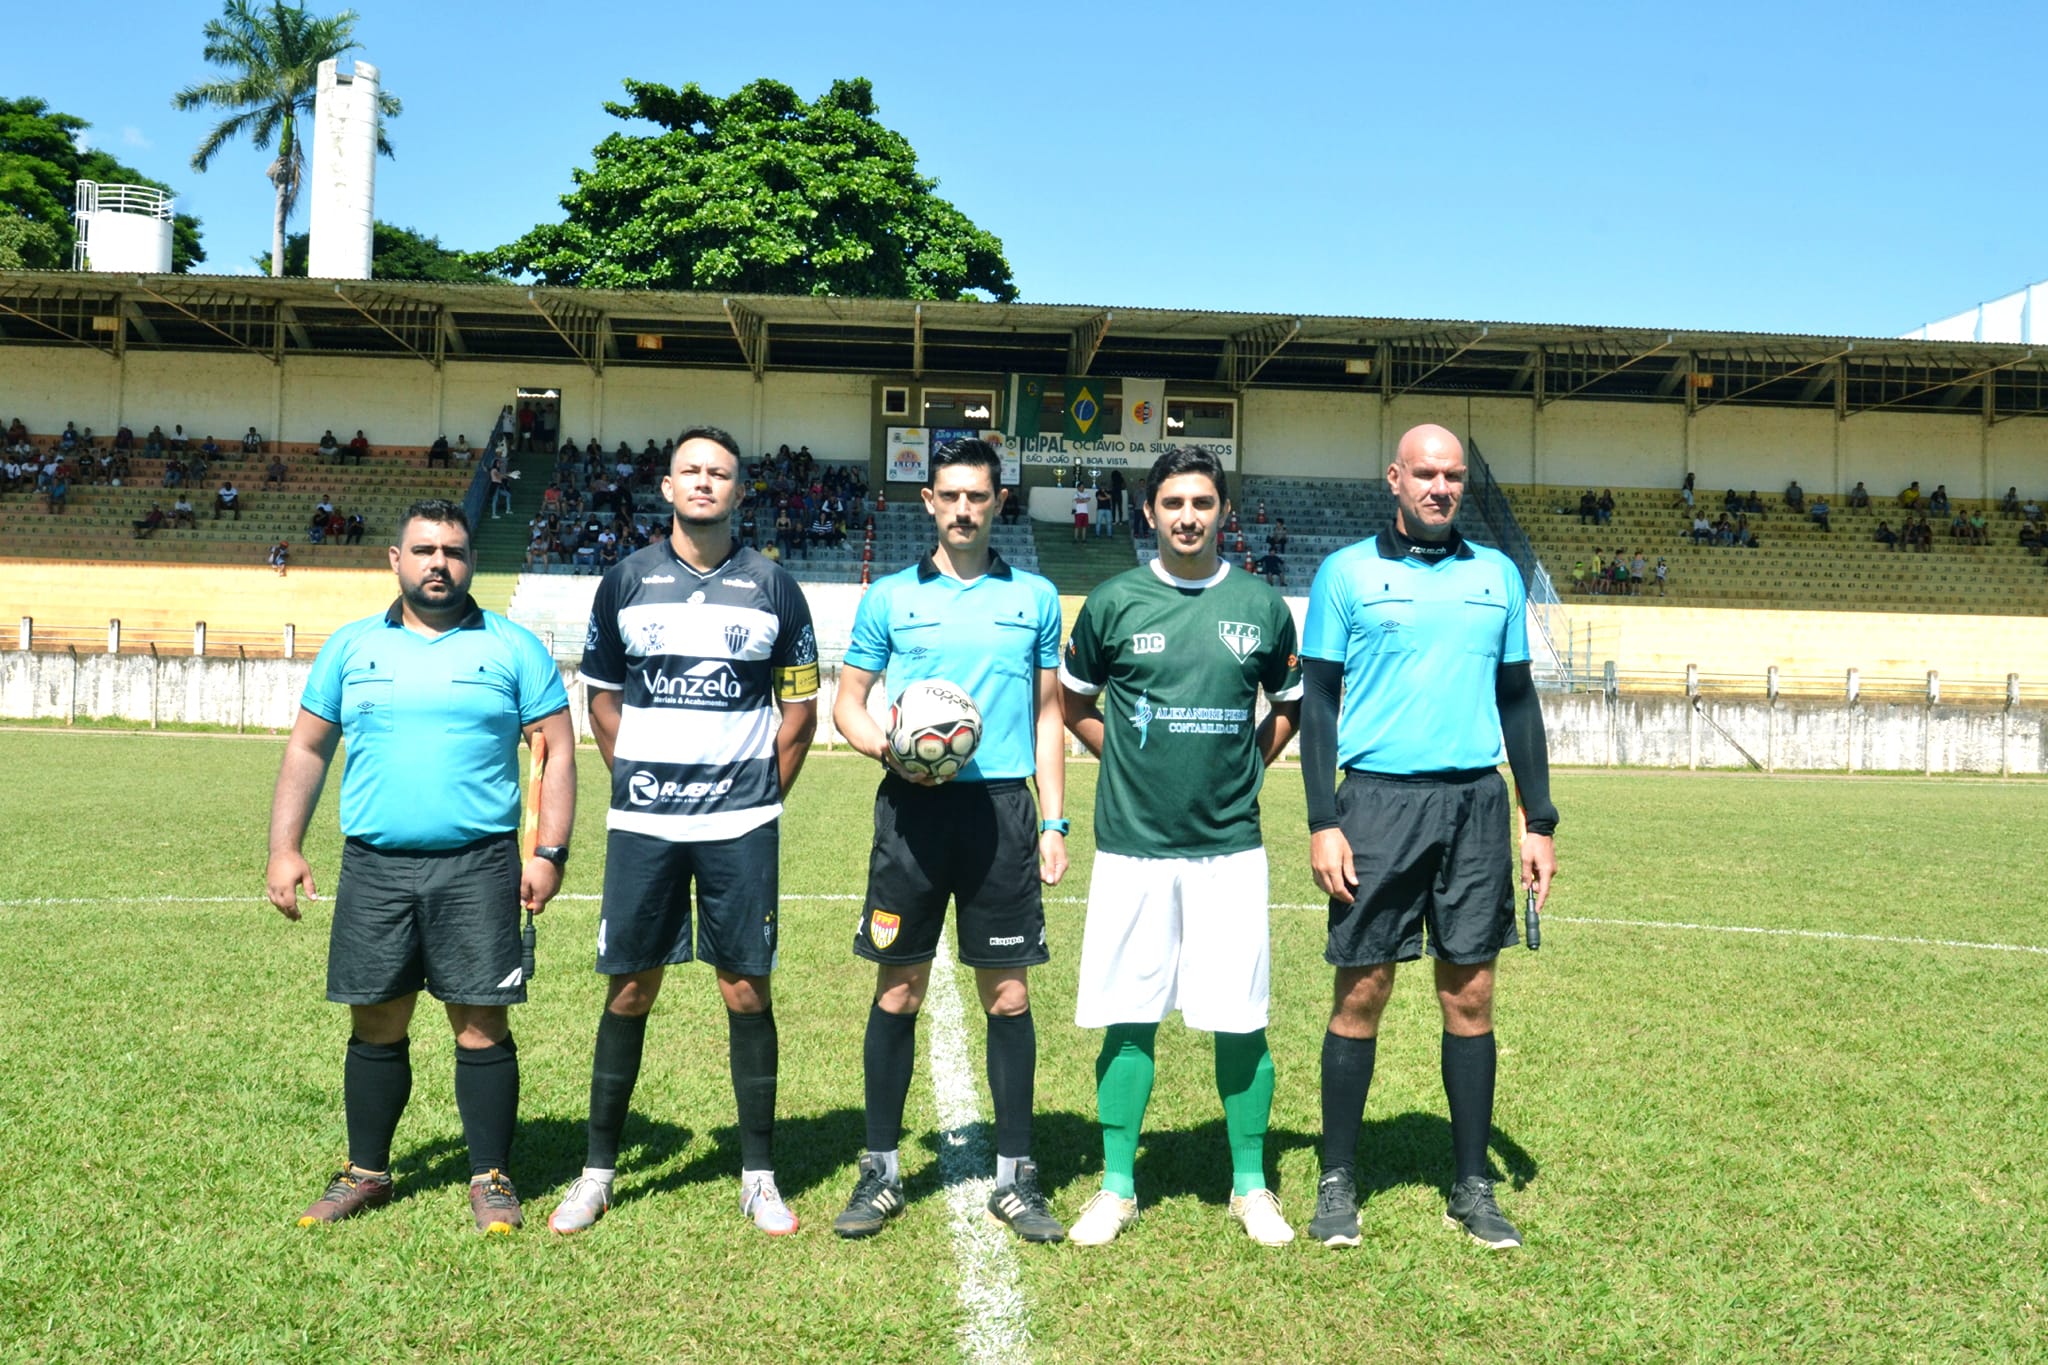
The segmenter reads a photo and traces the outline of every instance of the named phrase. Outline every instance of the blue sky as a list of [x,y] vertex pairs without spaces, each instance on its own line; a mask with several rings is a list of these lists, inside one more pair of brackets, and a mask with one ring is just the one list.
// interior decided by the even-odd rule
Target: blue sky
[[[627,76],[724,92],[764,75],[813,96],[839,76],[873,80],[883,120],[907,135],[944,194],[1003,240],[1022,295],[1032,301],[1890,336],[2048,276],[2048,183],[2029,147],[2039,123],[2048,7],[2022,4],[1311,4],[729,5],[359,2],[359,37],[407,111],[386,129],[399,155],[379,164],[378,216],[474,249],[560,217],[558,198],[597,140],[626,126],[600,109]],[[180,191],[181,208],[204,218],[210,270],[234,271],[269,248],[268,156],[243,144],[198,176],[186,164],[208,121],[169,109],[174,89],[207,76],[198,30],[218,5],[176,0],[79,8],[8,0],[9,87],[91,120],[93,140]]]

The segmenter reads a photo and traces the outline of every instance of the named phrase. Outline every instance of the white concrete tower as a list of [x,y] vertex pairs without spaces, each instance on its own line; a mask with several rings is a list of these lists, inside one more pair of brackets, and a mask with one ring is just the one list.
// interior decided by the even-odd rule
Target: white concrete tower
[[174,200],[154,187],[77,181],[75,188],[75,227],[74,270],[168,273],[172,266]]
[[338,73],[336,60],[327,60],[319,66],[310,175],[309,274],[312,278],[370,279],[373,247],[374,192],[379,123],[377,104],[379,73],[376,66],[357,60],[352,77]]

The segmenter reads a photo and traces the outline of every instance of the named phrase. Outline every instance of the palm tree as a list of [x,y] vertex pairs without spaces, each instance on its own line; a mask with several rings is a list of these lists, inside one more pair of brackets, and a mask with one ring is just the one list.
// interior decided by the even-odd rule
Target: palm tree
[[[204,59],[232,73],[223,79],[190,85],[173,96],[172,105],[180,111],[207,108],[235,111],[212,128],[191,159],[193,170],[204,173],[215,153],[244,132],[257,147],[277,149],[267,172],[276,194],[271,263],[272,276],[283,275],[287,223],[298,198],[305,172],[304,140],[298,125],[312,115],[320,63],[361,47],[352,34],[358,15],[349,9],[327,18],[308,14],[302,6],[277,0],[253,6],[246,0],[225,0],[222,15],[204,25]],[[402,113],[401,100],[381,90],[377,100],[383,120]],[[379,127],[378,152],[389,157],[393,150]]]

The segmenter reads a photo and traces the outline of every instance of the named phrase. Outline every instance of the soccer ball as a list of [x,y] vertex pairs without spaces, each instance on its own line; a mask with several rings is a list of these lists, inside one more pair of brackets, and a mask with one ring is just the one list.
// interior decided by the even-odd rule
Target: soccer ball
[[981,738],[982,718],[978,708],[966,690],[952,683],[938,680],[922,680],[907,686],[891,708],[891,719],[887,738],[894,761],[909,772],[923,774],[942,781],[953,777],[972,759]]

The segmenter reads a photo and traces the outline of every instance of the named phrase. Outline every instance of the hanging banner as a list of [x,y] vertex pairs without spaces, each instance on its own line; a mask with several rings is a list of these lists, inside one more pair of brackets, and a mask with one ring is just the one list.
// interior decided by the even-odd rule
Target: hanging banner
[[1128,440],[1153,441],[1164,437],[1165,380],[1139,380],[1126,378],[1121,383],[1123,436]]
[[1013,436],[1022,437],[1039,435],[1039,424],[1049,380],[1041,376],[1016,374],[1010,377],[1008,410],[1006,414],[1006,430]]
[[930,434],[926,429],[911,427],[890,427],[887,431],[887,443],[885,453],[885,478],[892,482],[923,484],[928,476],[930,444]]
[[1022,463],[1017,453],[1017,447],[1004,432],[989,430],[978,433],[980,437],[997,450],[1002,462],[1000,480],[1002,486],[1015,490],[1022,482]]
[[1098,440],[1104,424],[1103,385],[1097,380],[1079,377],[1070,377],[1065,380],[1065,415],[1064,438],[1071,443],[1089,443]]

